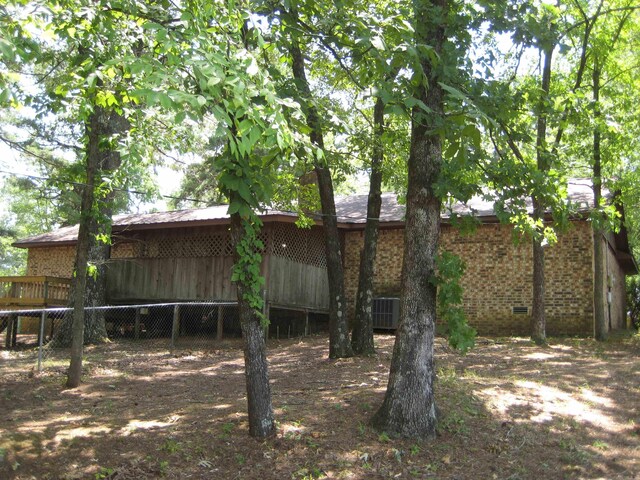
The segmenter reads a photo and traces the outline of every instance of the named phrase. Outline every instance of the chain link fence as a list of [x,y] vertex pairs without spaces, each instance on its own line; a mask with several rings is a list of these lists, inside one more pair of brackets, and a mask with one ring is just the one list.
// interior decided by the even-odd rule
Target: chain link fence
[[[149,349],[170,351],[178,349],[213,350],[224,339],[241,337],[241,329],[236,302],[200,302],[126,305],[85,308],[85,342],[91,337],[102,339],[106,335],[111,342],[117,342],[120,351]],[[39,372],[49,367],[68,364],[73,310],[68,308],[0,310],[0,329],[4,349],[19,352],[22,358],[31,357],[36,364]],[[279,339],[300,337],[328,331],[328,316],[308,311],[272,308],[269,312],[270,323],[265,332],[268,338]]]

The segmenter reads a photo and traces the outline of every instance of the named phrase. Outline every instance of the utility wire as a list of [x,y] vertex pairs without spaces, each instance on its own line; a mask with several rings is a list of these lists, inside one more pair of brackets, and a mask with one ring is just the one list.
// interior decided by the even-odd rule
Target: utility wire
[[[45,181],[55,181],[71,185],[84,187],[89,185],[85,183],[61,179],[54,180],[50,177],[46,177],[22,173],[3,170],[0,169],[0,174],[10,175],[15,177],[19,177]],[[186,197],[182,197],[160,194],[159,196],[163,198],[194,202],[208,204],[208,202],[203,200],[194,199]],[[149,193],[140,191],[120,188],[115,188],[112,190],[116,191],[139,195],[146,195]],[[331,216],[338,219],[342,217],[337,214],[331,215],[320,212],[316,212],[309,216],[314,217],[327,217]],[[360,220],[382,220],[379,218],[375,218],[361,217]]]
[[[22,173],[3,170],[0,170],[0,173],[16,177],[27,178],[35,180],[48,181],[53,181],[71,185],[85,187],[90,185],[83,182],[60,179],[54,179],[51,177],[46,177]],[[197,203],[203,203],[208,204],[207,201],[185,197],[180,197],[176,196],[159,194],[159,196],[163,198],[194,202]],[[145,192],[137,190],[133,190],[116,187],[112,189],[115,191],[139,195],[149,195],[149,192]]]

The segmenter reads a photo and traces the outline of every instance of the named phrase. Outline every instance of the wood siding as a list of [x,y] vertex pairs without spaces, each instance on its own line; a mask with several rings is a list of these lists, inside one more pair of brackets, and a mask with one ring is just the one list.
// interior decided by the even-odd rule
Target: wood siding
[[607,234],[602,240],[605,254],[603,260],[604,264],[603,268],[605,289],[604,296],[605,316],[611,329],[621,329],[627,327],[626,291],[625,274],[616,257],[616,251],[615,236],[611,234]]
[[[227,227],[198,228],[169,231],[148,231],[133,237],[121,236],[113,248],[107,272],[107,293],[110,303],[122,303],[168,301],[211,300],[236,301],[236,288],[230,281],[233,265],[232,248],[229,243]],[[299,229],[292,225],[267,225],[260,236],[265,246],[263,254],[262,273],[266,279],[267,301],[280,307],[302,308],[314,310],[324,310],[328,308],[328,283],[323,251],[321,228]]]
[[155,258],[145,258],[113,260],[108,264],[107,281],[107,295],[111,303],[139,301],[156,301],[197,300],[207,299],[231,301],[236,301],[236,287],[230,282],[233,259],[230,255],[217,257]]
[[328,310],[329,300],[328,280],[326,267],[319,267],[300,263],[280,256],[272,256],[269,261],[269,277],[267,297],[272,304],[318,310]]

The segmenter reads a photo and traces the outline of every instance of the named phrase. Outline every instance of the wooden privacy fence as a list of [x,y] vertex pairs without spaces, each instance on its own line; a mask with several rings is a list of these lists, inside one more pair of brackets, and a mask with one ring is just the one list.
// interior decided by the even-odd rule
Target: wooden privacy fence
[[0,307],[25,306],[66,306],[68,302],[71,280],[66,278],[46,276],[10,276],[6,277],[0,277]]

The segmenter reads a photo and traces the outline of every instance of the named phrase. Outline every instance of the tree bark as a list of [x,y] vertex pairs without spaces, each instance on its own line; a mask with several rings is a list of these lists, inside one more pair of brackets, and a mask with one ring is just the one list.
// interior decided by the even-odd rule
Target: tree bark
[[[331,174],[325,159],[320,160],[315,159],[314,169],[317,175],[321,206],[327,265],[330,301],[329,306],[329,323],[330,337],[329,358],[340,358],[349,357],[353,355],[350,341],[346,315],[346,302],[344,290],[344,272],[342,258],[342,249],[337,222],[333,185]],[[292,60],[293,75],[302,99],[302,104],[306,114],[312,144],[324,152],[324,138],[318,112],[311,99],[311,92],[305,70],[304,58],[297,40],[291,39],[290,52]],[[294,11],[291,16],[297,18]]]
[[[545,261],[544,257],[543,232],[537,232],[533,237],[532,246],[533,268],[533,278],[531,332],[531,338],[537,344],[546,344],[545,292],[545,273],[544,269]],[[547,115],[551,76],[552,56],[555,45],[551,44],[543,50],[544,60],[541,87],[542,94],[539,104],[539,109],[537,121],[536,148],[537,168],[540,173],[548,172],[551,167],[546,137],[547,133]],[[542,198],[534,193],[532,197],[533,211],[533,217],[536,223],[544,221],[545,205]]]
[[[593,227],[594,262],[594,335],[596,340],[604,341],[608,338],[609,328],[607,320],[605,299],[606,291],[604,264],[604,249],[603,245],[604,231],[601,225],[601,217],[592,223]],[[601,145],[601,133],[599,125],[601,114],[599,102],[600,92],[600,67],[596,61],[592,74],[593,84],[594,116],[593,147],[593,159],[592,182],[594,197],[594,210],[598,215],[602,194],[602,172]]]
[[106,305],[106,282],[107,264],[110,254],[110,245],[97,239],[95,235],[104,235],[110,239],[112,210],[112,197],[101,203],[100,214],[103,219],[92,218],[89,250],[89,261],[95,268],[95,274],[87,276],[87,281],[85,297],[85,307],[89,307],[85,313],[85,331],[84,340],[85,344],[96,344],[109,342],[105,319],[105,311],[94,308]]
[[[82,289],[86,307],[97,307],[106,305],[106,273],[107,263],[110,257],[110,243],[105,243],[100,237],[111,239],[111,228],[115,191],[108,191],[103,198],[93,198],[91,209],[96,203],[98,211],[97,215],[91,214],[88,223],[88,253],[87,263],[96,267],[93,275],[86,276],[86,286]],[[90,121],[95,134],[89,137],[88,151],[96,151],[97,163],[91,166],[87,165],[87,169],[94,168],[93,177],[97,178],[115,171],[121,164],[120,153],[112,149],[103,149],[100,144],[102,140],[127,131],[131,127],[126,118],[115,112],[109,112],[100,107],[96,107]],[[105,310],[90,310],[85,311],[84,344],[103,343],[108,340],[105,322]],[[64,317],[50,344],[56,347],[68,347],[72,341],[73,312]],[[71,308],[75,305],[78,277],[74,276],[72,280],[69,299]]]
[[[244,295],[245,289],[249,288],[240,281],[236,283],[239,314],[244,346],[245,374],[248,404],[249,430],[250,435],[257,438],[265,438],[275,433],[275,424],[270,390],[264,333],[259,317],[245,299]],[[236,213],[231,215],[231,237],[234,248],[234,260],[238,261],[237,247],[243,237],[244,231],[240,215]]]
[[[107,301],[106,294],[107,264],[110,258],[111,244],[111,232],[115,195],[116,191],[108,190],[103,198],[96,199],[98,210],[98,216],[91,218],[91,230],[89,254],[89,262],[95,266],[95,276],[88,276],[85,300],[85,307],[100,307],[106,305]],[[85,325],[85,344],[96,344],[108,341],[108,336],[105,323],[105,311],[91,309],[86,312]],[[124,133],[130,129],[130,123],[126,118],[116,112],[112,111],[102,118],[107,121],[101,128],[101,138],[107,138]],[[100,151],[99,175],[110,175],[121,166],[121,157],[119,151],[112,149],[108,149]],[[106,242],[100,238],[109,239]]]
[[92,209],[94,202],[94,185],[100,162],[100,127],[103,120],[100,115],[104,115],[103,109],[96,109],[90,116],[86,128],[87,142],[86,165],[86,183],[83,189],[81,204],[81,212],[76,251],[75,268],[75,287],[73,293],[73,313],[71,329],[72,335],[71,342],[70,363],[66,385],[69,389],[77,387],[81,381],[85,322],[84,297],[87,281],[87,270],[89,254],[91,217],[93,213]]
[[[534,238],[532,247],[533,275],[532,304],[531,329],[531,338],[536,344],[541,345],[546,343],[546,328],[545,305],[545,273],[544,269],[545,261],[545,253],[542,239]],[[534,210],[534,218],[543,218],[544,213],[544,209],[535,197],[533,200]]]
[[[382,405],[372,420],[374,426],[390,434],[410,438],[433,439],[436,434],[436,413],[433,383],[435,374],[433,349],[436,317],[436,287],[434,283],[437,250],[439,241],[441,201],[432,189],[439,176],[442,162],[442,148],[440,135],[435,127],[444,120],[444,96],[437,73],[427,58],[421,58],[422,72],[415,73],[418,77],[425,76],[425,80],[416,87],[415,97],[424,102],[431,112],[426,113],[418,107],[413,108],[410,152],[408,168],[408,183],[403,264],[401,282],[400,317],[386,394]],[[438,55],[442,54],[445,35],[447,0],[414,2],[416,44],[432,45]]]
[[370,188],[368,196],[367,211],[363,248],[360,259],[358,291],[357,290],[355,318],[351,341],[354,354],[359,355],[373,355],[375,351],[372,315],[374,266],[376,255],[379,230],[379,219],[381,208],[382,165],[384,153],[382,142],[382,135],[384,131],[384,102],[378,97],[374,109],[374,143],[371,161]]

